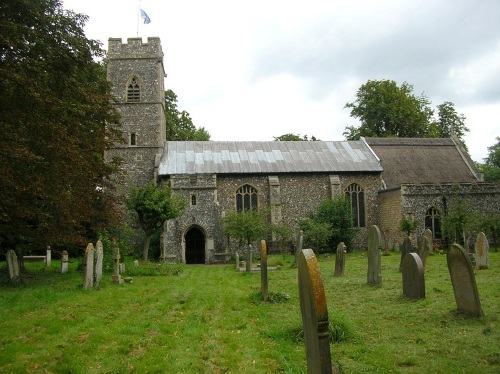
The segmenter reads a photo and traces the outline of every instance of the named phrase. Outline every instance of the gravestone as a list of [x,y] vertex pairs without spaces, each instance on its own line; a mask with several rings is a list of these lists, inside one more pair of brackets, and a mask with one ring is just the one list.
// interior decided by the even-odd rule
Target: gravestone
[[418,252],[417,252],[420,258],[424,268],[425,270],[426,261],[429,251],[429,241],[428,237],[424,235],[421,239],[419,243]]
[[139,266],[139,261],[138,260],[134,260],[133,265],[134,263],[134,267],[138,268]]
[[61,273],[65,273],[68,272],[69,256],[67,251],[63,250],[61,253]]
[[464,249],[464,248],[457,244],[452,244],[447,253],[447,262],[455,297],[457,309],[475,316],[479,316],[483,315],[478,291],[475,278],[473,267],[468,254]]
[[298,242],[295,255],[295,266],[298,266],[298,262],[300,254],[301,254],[303,243],[303,232],[304,231],[300,230],[299,235]]
[[51,267],[51,258],[52,260],[51,251],[51,247],[49,246],[47,246],[46,255],[45,261],[46,267]]
[[369,229],[368,242],[368,250],[367,254],[368,258],[368,272],[367,276],[368,280],[368,284],[375,285],[382,285],[381,264],[381,251],[383,247],[383,239],[378,226],[374,225]]
[[476,268],[480,270],[483,269],[487,269],[490,267],[489,262],[489,245],[488,241],[484,232],[480,232],[477,236],[475,244],[475,251],[477,255]]
[[237,252],[236,251],[235,256],[236,270],[239,270],[240,262],[239,253]]
[[399,267],[399,271],[402,271],[402,264],[403,260],[406,255],[407,254],[412,252],[412,245],[410,237],[406,236],[403,241],[401,253],[400,263]]
[[418,299],[425,298],[425,291],[424,268],[423,264],[418,254],[414,253],[408,253],[404,258],[402,264],[403,295],[411,299]]
[[118,246],[114,242],[113,247],[114,255],[113,253],[114,269],[114,273],[112,276],[112,283],[116,283],[120,284],[124,281],[121,279],[120,270],[120,255]]
[[101,240],[98,240],[96,244],[95,255],[96,255],[95,266],[95,285],[99,284],[102,279],[103,267],[103,245]]
[[84,256],[84,275],[83,288],[86,289],[91,288],[93,287],[94,275],[94,247],[92,243],[88,243]]
[[335,262],[335,267],[334,276],[343,276],[344,274],[345,267],[346,249],[346,245],[342,242],[337,246]]
[[318,265],[317,260],[312,249],[303,249],[299,255],[298,268],[298,280],[300,303],[306,349],[307,369],[307,373],[332,373],[332,369],[330,347],[328,326],[329,322],[325,292]]
[[8,250],[6,254],[6,265],[9,278],[10,282],[15,282],[19,279],[20,271],[17,255],[14,250]]
[[423,236],[428,238],[428,253],[433,253],[434,247],[433,238],[433,234],[431,230],[427,228],[427,229],[424,230]]
[[266,302],[268,299],[268,290],[267,259],[267,249],[266,242],[265,240],[261,240],[261,264],[260,268],[261,276],[261,293],[264,301]]

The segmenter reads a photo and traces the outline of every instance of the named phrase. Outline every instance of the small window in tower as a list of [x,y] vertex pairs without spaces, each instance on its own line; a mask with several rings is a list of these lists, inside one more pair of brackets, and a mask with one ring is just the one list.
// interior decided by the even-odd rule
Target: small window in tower
[[192,194],[191,197],[191,206],[196,206],[197,204],[197,196],[194,194]]
[[135,133],[131,133],[130,136],[130,145],[134,146],[137,145],[137,140],[136,135]]
[[127,101],[130,102],[139,102],[140,100],[140,87],[136,79],[137,78],[133,78],[128,86],[127,91]]

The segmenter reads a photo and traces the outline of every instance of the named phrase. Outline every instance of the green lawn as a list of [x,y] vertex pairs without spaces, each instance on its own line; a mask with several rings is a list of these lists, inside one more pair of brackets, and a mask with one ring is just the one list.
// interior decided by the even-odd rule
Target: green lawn
[[[142,264],[140,272],[128,264],[133,283],[110,284],[111,274],[104,275],[106,282],[98,289],[82,290],[83,277],[73,264],[68,274],[59,274],[57,262],[47,271],[38,263],[30,263],[28,273],[20,286],[6,286],[4,274],[0,288],[0,373],[302,373],[306,370],[305,349],[301,334],[301,320],[298,296],[297,269],[291,268],[292,257],[270,256],[268,264],[282,263],[282,269],[268,272],[271,303],[262,303],[260,297],[260,273],[235,272],[234,265],[215,266]],[[327,299],[332,334],[340,341],[331,344],[332,360],[346,373],[500,373],[500,253],[490,252],[491,269],[476,271],[476,279],[485,316],[477,319],[457,313],[445,255],[432,255],[427,259],[426,280],[426,300],[412,301],[402,298],[402,285],[398,252],[382,258],[383,283],[381,287],[368,286],[366,281],[367,259],[365,253],[348,253],[344,277],[333,277],[334,257],[318,257]],[[164,274],[155,276],[141,276],[139,272]]]

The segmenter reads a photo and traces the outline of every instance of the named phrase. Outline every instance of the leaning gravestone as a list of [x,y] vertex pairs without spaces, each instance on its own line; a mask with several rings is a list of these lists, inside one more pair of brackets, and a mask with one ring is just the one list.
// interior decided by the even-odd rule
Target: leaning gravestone
[[325,293],[318,265],[317,260],[312,249],[303,249],[299,255],[298,268],[298,281],[301,313],[302,317],[306,349],[307,369],[307,373],[332,373],[332,369],[328,325],[328,314]]
[[95,285],[99,284],[102,278],[103,262],[103,245],[101,240],[98,240],[96,244],[95,255],[96,255],[95,264]]
[[261,276],[261,293],[264,301],[266,302],[268,298],[268,290],[267,259],[267,249],[266,242],[265,240],[261,240],[261,264],[260,268]]
[[6,254],[6,263],[7,271],[9,276],[9,280],[12,282],[16,282],[19,278],[20,272],[19,263],[17,257],[17,255],[14,250],[8,250]]
[[479,316],[483,315],[478,291],[475,279],[474,271],[469,256],[461,246],[453,243],[447,253],[447,262],[458,310],[463,311],[475,316]]
[[87,246],[84,257],[84,277],[83,288],[86,289],[91,288],[93,287],[94,273],[94,247],[92,243],[89,243]]
[[381,252],[383,245],[383,241],[382,236],[379,229],[375,224],[370,229],[368,237],[368,250],[367,254],[368,258],[368,272],[367,276],[368,280],[368,284],[377,285],[382,285],[381,264]]
[[342,242],[337,246],[335,262],[335,267],[334,276],[343,276],[344,274],[345,267],[346,249],[346,245]]
[[403,260],[406,255],[407,254],[412,252],[412,245],[410,237],[406,236],[403,241],[401,255],[399,269],[399,271],[402,271],[402,264]]
[[406,297],[413,299],[418,299],[425,298],[424,266],[418,254],[414,253],[408,253],[403,260],[402,265],[403,294]]
[[480,232],[477,236],[475,244],[475,251],[477,255],[476,268],[480,270],[483,269],[487,269],[490,267],[489,262],[489,245],[488,241],[484,232]]
[[428,237],[424,235],[421,239],[419,243],[418,252],[418,254],[420,258],[424,268],[425,270],[426,261],[429,251],[429,241]]

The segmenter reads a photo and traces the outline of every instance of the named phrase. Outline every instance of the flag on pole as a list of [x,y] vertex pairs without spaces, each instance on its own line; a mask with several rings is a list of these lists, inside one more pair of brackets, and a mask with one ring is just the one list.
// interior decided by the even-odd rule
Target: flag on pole
[[141,17],[144,21],[144,24],[149,24],[151,21],[149,17],[145,11],[141,9],[140,10]]

